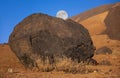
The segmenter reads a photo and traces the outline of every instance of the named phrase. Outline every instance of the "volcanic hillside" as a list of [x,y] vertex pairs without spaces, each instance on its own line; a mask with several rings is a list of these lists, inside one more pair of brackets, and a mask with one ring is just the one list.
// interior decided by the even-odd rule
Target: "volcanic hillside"
[[[113,22],[117,24],[119,23],[116,21],[120,21],[117,19],[120,19],[120,15],[119,17],[120,11],[120,3],[115,3],[117,4],[109,4],[101,6],[98,7],[85,12],[78,15],[72,17],[73,20],[84,25],[89,31],[91,35],[99,34],[103,32],[103,30],[104,32],[107,26],[108,28],[107,23],[108,22]],[[115,21],[111,20],[113,18],[115,19],[113,20]],[[109,18],[111,19],[109,21],[109,19]],[[104,20],[107,19],[106,21]],[[116,8],[116,12],[115,10]],[[110,18],[110,17],[112,17],[112,18]],[[114,27],[116,27],[115,25]],[[115,28],[114,30],[116,30]]]
[[88,18],[93,16],[104,12],[110,9],[114,4],[108,4],[106,5],[100,6],[96,8],[92,9],[82,13],[72,17],[72,19],[78,22],[80,22],[87,19]]
[[106,46],[113,50],[117,51],[118,53],[120,50],[120,20],[119,22],[120,18],[120,3],[115,3],[117,4],[110,4],[101,6],[85,12],[80,14],[73,17],[71,18],[75,21],[81,24],[87,28],[88,29],[91,36],[93,40],[94,44],[95,45],[97,49],[101,47]]

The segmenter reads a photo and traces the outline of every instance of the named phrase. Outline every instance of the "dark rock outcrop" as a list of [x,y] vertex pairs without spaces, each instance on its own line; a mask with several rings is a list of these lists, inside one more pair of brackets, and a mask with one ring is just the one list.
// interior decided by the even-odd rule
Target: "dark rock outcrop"
[[120,3],[118,3],[112,7],[107,16],[105,20],[106,27],[106,31],[103,33],[106,33],[111,39],[120,40],[120,34],[119,36],[120,30]]
[[[69,59],[74,62],[77,61],[77,63],[78,63],[82,62],[80,61],[87,62],[93,57],[95,48],[88,32],[83,26],[69,19],[68,20],[64,20],[54,17],[49,16],[44,14],[34,14],[30,16],[29,16],[26,18],[15,27],[13,32],[12,33],[9,38],[9,44],[11,48],[17,56],[22,63],[23,63],[25,67],[30,68],[36,67],[39,69],[45,68],[45,71],[47,71],[48,67],[52,69],[51,70],[55,68],[60,67],[60,63],[61,65],[63,61],[68,61],[65,59]],[[63,65],[65,65],[64,63]]]
[[95,53],[96,54],[112,54],[112,50],[109,48],[105,46],[103,47],[102,47],[96,50]]

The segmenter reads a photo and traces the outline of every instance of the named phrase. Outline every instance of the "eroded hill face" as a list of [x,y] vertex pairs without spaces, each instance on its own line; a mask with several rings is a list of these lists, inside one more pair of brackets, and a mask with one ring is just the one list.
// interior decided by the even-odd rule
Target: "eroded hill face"
[[120,21],[120,14],[119,16],[120,12],[120,3],[115,3],[117,4],[113,4],[101,6],[96,8],[80,14],[76,16],[72,17],[73,20],[85,26],[89,31],[91,35],[91,36],[100,34],[104,34],[103,33],[108,35],[109,37],[109,38],[113,39],[120,40],[120,35],[117,35],[117,33],[120,33],[120,24],[119,19]]
[[90,17],[87,19],[80,22],[82,24],[88,29],[91,36],[100,34],[106,30],[106,26],[104,22],[104,20],[106,17],[108,13],[108,11],[105,11],[105,12],[98,14],[94,16]]
[[106,29],[104,33],[105,33],[112,39],[120,40],[120,3],[117,4],[111,8],[106,18],[105,17],[105,21],[104,21],[106,25]]
[[77,22],[80,22],[87,19],[91,17],[105,12],[106,11],[107,11],[115,4],[108,4],[106,5],[100,6],[96,8],[92,9],[82,13],[72,17],[73,20]]
[[[107,5],[101,6],[97,8],[91,10],[76,16],[72,18],[72,19],[86,27],[88,29],[91,36],[92,36],[92,41],[93,39],[94,44],[97,49],[101,47],[106,46],[112,49],[112,50],[116,50],[117,52],[120,51],[120,40],[119,42],[120,38],[120,34],[119,36],[120,30],[120,20],[119,22],[120,18],[120,3],[115,3],[117,4]],[[82,16],[87,16],[87,18],[85,17]]]

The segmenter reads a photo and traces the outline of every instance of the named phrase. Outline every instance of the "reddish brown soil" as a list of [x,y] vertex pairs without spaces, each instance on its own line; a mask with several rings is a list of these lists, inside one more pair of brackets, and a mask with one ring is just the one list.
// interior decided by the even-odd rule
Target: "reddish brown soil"
[[[110,64],[105,63],[104,65],[96,65],[98,66],[87,65],[86,68],[93,70],[94,70],[94,71],[90,73],[86,72],[86,74],[76,73],[78,74],[67,73],[60,71],[44,72],[39,72],[39,71],[37,72],[30,70],[24,68],[24,67],[19,61],[15,55],[10,49],[8,45],[0,45],[0,78],[120,78],[120,53],[116,51],[114,51],[114,53],[110,55],[95,55],[94,58],[95,59],[100,63],[104,60],[105,61],[109,61],[110,63]],[[12,69],[12,73],[11,71]]]

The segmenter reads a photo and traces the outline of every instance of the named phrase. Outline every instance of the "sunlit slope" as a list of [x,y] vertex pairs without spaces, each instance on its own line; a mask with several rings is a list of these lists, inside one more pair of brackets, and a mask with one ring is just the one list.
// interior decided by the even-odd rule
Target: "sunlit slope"
[[[0,73],[2,71],[7,72],[9,68],[14,68],[12,69],[18,71],[17,72],[25,69],[24,68],[23,66],[16,56],[11,50],[9,46],[10,45],[6,45],[2,44],[2,46],[0,43]],[[18,70],[16,70],[16,69],[17,69]]]
[[85,12],[81,14],[77,15],[71,18],[75,21],[81,24],[86,28],[87,28],[90,34],[96,48],[96,49],[100,48],[104,46],[109,47],[111,50],[112,48],[112,51],[117,53],[120,52],[120,39],[119,41],[120,37],[120,14],[119,16],[120,12],[120,3],[115,3],[117,4],[113,4],[101,6]]
[[79,14],[72,17],[70,18],[77,22],[80,22],[89,18],[90,17],[100,14],[106,11],[110,10],[110,8],[114,5],[116,4],[108,4],[100,6],[99,6],[95,8],[89,10],[85,12]]
[[88,29],[90,34],[92,35],[90,36],[100,34],[104,31],[105,31],[106,27],[104,21],[104,20],[106,17],[108,13],[108,11],[101,13],[88,18],[89,19],[84,20],[80,22],[78,23],[80,23],[84,26],[86,26],[84,27]]

